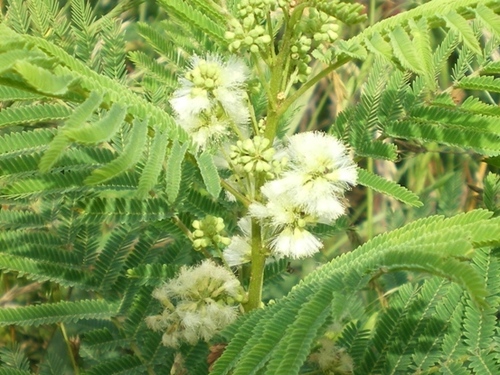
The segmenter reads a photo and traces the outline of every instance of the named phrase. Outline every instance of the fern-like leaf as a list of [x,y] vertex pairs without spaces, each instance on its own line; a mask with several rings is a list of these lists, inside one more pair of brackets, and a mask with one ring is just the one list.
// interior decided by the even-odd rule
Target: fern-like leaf
[[107,141],[115,134],[125,118],[127,112],[125,108],[115,103],[108,112],[104,115],[102,119],[94,123],[77,128],[72,128],[63,130],[64,134],[73,141],[86,144],[94,144]]
[[63,302],[33,306],[4,309],[0,310],[0,325],[9,325],[13,324],[20,325],[34,325],[75,322],[82,319],[109,319],[117,314],[118,304],[101,300],[84,300],[75,302]]
[[214,197],[217,198],[221,191],[221,187],[220,180],[217,169],[215,165],[213,160],[213,156],[206,152],[196,156],[202,177],[208,192]]
[[412,206],[419,207],[423,205],[423,204],[415,194],[404,187],[397,184],[397,183],[390,181],[378,176],[371,173],[363,169],[359,169],[358,172],[359,183],[370,188],[374,190],[385,194],[401,201]]
[[[81,126],[84,122],[88,120],[95,110],[100,104],[102,100],[102,97],[96,93],[92,92],[86,101],[76,108],[75,108],[62,129],[72,129]],[[40,169],[42,172],[46,172],[52,167],[66,147],[69,145],[70,141],[61,130],[54,138],[40,161]]]
[[147,285],[158,286],[165,282],[176,275],[178,268],[178,266],[162,264],[164,265],[156,264],[147,264],[127,271],[127,277],[134,279],[138,279],[140,285]]
[[85,180],[85,183],[91,185],[95,185],[109,180],[135,165],[141,157],[144,144],[146,143],[148,126],[148,121],[140,121],[136,119],[133,124],[132,129],[130,132],[127,143],[121,155],[111,162],[93,171],[91,175]]
[[145,197],[148,193],[155,185],[162,169],[165,160],[165,156],[168,144],[168,140],[165,134],[158,129],[155,134],[149,149],[149,153],[147,161],[142,171],[138,186],[137,193],[138,197]]
[[0,127],[3,126],[23,124],[31,124],[43,122],[59,121],[67,118],[71,113],[71,109],[65,105],[59,104],[40,104],[36,105],[29,105],[18,107],[10,107],[0,112]]
[[181,181],[181,168],[182,162],[188,146],[188,143],[186,143],[181,146],[178,142],[174,141],[172,147],[170,155],[168,159],[166,168],[167,180],[167,185],[166,190],[167,196],[169,201],[173,203],[177,198],[179,192]]

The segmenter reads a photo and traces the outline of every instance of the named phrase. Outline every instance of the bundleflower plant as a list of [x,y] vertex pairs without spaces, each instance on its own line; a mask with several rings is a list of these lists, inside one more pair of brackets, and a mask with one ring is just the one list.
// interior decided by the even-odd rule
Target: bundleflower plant
[[[241,302],[244,312],[260,307],[265,264],[281,258],[301,259],[315,255],[324,245],[311,229],[318,223],[331,224],[347,211],[343,193],[357,183],[357,169],[346,147],[333,136],[318,131],[278,137],[278,130],[287,110],[297,97],[323,76],[321,74],[306,82],[312,73],[311,61],[313,57],[326,59],[330,56],[329,47],[337,40],[339,27],[337,20],[326,12],[328,5],[323,1],[303,2],[292,0],[242,0],[235,3],[235,16],[229,16],[225,35],[229,55],[224,56],[213,52],[192,57],[186,70],[179,79],[179,86],[169,101],[178,125],[190,136],[193,155],[209,154],[219,159],[218,166],[226,177],[222,182],[228,200],[238,200],[243,205],[237,233],[230,238],[226,234],[223,219],[210,216],[192,222],[193,232],[185,231],[192,240],[194,249],[208,258],[216,258],[220,267],[225,266],[229,273],[226,277],[242,280],[242,264],[250,268],[248,290],[238,299],[233,295],[231,301]],[[178,346],[181,341],[192,343],[197,339],[208,340],[222,327],[215,313],[213,317],[218,323],[204,321],[212,330],[205,332],[193,328],[194,320],[181,317],[184,304],[179,296],[177,305],[169,302],[172,298],[166,291],[173,282],[180,286],[187,271],[183,269],[178,277],[155,291],[155,296],[164,304],[164,313],[147,319],[151,328],[167,332],[163,342],[169,346]],[[288,24],[279,49],[275,50],[275,23],[285,20]],[[188,272],[201,272],[208,266],[204,263]],[[263,102],[267,104],[267,114],[255,107]],[[292,85],[307,82],[292,94]],[[211,2],[218,12],[227,15],[223,8]],[[257,91],[265,94],[265,98],[254,99]],[[193,315],[196,305],[203,310],[205,305],[192,303]],[[216,302],[223,305],[227,303],[224,299]],[[210,277],[206,274],[208,285]]]
[[[225,181],[230,199],[239,198],[246,207],[246,215],[239,220],[240,235],[234,235],[231,239],[225,237],[223,218],[208,216],[193,223],[193,248],[210,257],[209,247],[217,249],[215,257],[220,259],[221,266],[208,259],[197,267],[181,270],[178,276],[156,290],[153,295],[162,303],[164,309],[161,314],[147,318],[147,323],[150,328],[164,332],[163,342],[166,346],[177,347],[183,342],[194,344],[200,339],[206,341],[237,317],[236,304],[242,302],[245,310],[254,308],[250,293],[255,292],[261,297],[263,264],[283,257],[298,259],[312,256],[322,248],[323,244],[309,229],[317,223],[330,224],[345,213],[344,192],[356,184],[357,176],[356,167],[345,146],[333,136],[319,132],[305,132],[272,141],[264,135],[266,118],[252,128],[250,124],[253,110],[245,88],[251,72],[240,58],[232,57],[226,61],[220,56],[210,54],[205,57],[192,57],[190,69],[179,80],[180,88],[174,92],[170,103],[176,115],[177,122],[190,136],[194,151],[198,153],[208,151],[217,154],[224,162],[219,164],[230,171],[230,177]],[[235,273],[243,263],[251,263],[252,271],[249,294],[245,295]]]

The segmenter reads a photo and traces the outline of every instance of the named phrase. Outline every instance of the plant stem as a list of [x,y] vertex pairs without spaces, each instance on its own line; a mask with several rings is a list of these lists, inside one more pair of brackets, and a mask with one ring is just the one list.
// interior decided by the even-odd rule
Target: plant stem
[[192,241],[193,241],[193,237],[192,233],[188,228],[180,219],[177,215],[173,215],[172,219],[178,228]]
[[221,179],[221,185],[230,193],[235,196],[237,200],[238,200],[246,207],[248,207],[251,203],[251,201],[237,190],[238,189],[233,188],[229,183],[224,180]]
[[283,80],[287,79],[286,75],[283,71],[286,62],[289,58],[293,34],[295,23],[299,21],[303,11],[307,5],[303,3],[296,6],[286,26],[286,29],[282,41],[282,45],[279,53],[273,61],[274,64],[271,69],[270,90],[269,89],[267,120],[265,133],[265,137],[272,141],[273,141],[276,134],[278,122],[281,114],[285,112],[283,111],[278,112],[278,95],[283,85]]
[[70,358],[74,372],[75,375],[79,375],[80,374],[78,365],[75,358],[73,349],[70,342],[68,337],[67,334],[64,323],[59,323],[59,326],[68,350],[68,354]]
[[[373,213],[374,201],[373,203],[374,195],[373,191],[371,188],[367,188],[366,194],[367,206],[367,240],[369,240],[373,238]],[[373,162],[373,158],[368,158],[367,161],[367,170],[372,173],[374,168]]]
[[261,239],[261,228],[256,219],[252,219],[251,228],[252,226],[252,234],[251,273],[248,294],[248,302],[244,303],[243,306],[246,312],[247,312],[260,307],[262,298],[262,293],[264,270],[266,256]]

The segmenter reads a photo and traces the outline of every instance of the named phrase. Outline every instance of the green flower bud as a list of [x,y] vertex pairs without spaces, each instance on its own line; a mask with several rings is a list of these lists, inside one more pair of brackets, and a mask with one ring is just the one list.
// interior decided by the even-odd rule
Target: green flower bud
[[254,41],[252,37],[248,36],[244,38],[243,42],[248,46],[252,45]]
[[204,236],[204,232],[201,230],[198,229],[194,231],[193,234],[194,237],[200,238]]
[[271,42],[271,38],[268,34],[264,34],[266,35],[263,35],[258,38],[257,39],[257,43],[260,44],[269,44]]
[[197,86],[203,86],[205,82],[205,80],[200,76],[196,76],[195,78],[194,76],[193,83]]
[[253,43],[250,47],[250,51],[253,53],[257,53],[259,52],[259,48],[258,45],[254,44]]

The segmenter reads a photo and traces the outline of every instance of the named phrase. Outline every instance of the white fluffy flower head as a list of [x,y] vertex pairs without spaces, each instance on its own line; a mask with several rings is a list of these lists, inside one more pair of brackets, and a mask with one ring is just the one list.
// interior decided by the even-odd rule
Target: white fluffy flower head
[[194,345],[199,339],[207,341],[216,333],[232,322],[237,318],[237,312],[236,305],[243,295],[243,291],[239,282],[231,272],[209,260],[205,260],[201,265],[191,268],[183,267],[176,278],[172,279],[161,287],[156,289],[153,293],[153,297],[159,300],[165,308],[160,315],[146,317],[146,323],[148,327],[156,331],[164,331],[163,344],[170,347],[178,347],[183,341]]
[[179,81],[182,86],[174,92],[170,103],[176,115],[177,122],[192,138],[194,144],[198,150],[204,150],[208,147],[217,147],[223,139],[230,135],[231,123],[240,128],[246,126],[249,120],[249,111],[246,103],[245,82],[249,75],[248,70],[242,61],[232,58],[225,62],[218,56],[209,55],[205,58],[196,56],[191,59],[191,67]]
[[260,219],[272,229],[273,235],[270,242],[270,247],[274,255],[295,258],[302,258],[310,256],[319,251],[322,246],[322,242],[311,233],[304,228],[308,225],[315,222],[316,218],[307,214],[290,199],[286,194],[282,194],[281,190],[273,189],[277,186],[269,183],[262,187],[262,192],[268,201],[265,205],[256,203],[251,204],[249,208],[250,216]]
[[290,137],[288,146],[285,151],[289,159],[289,170],[284,173],[282,178],[272,182],[275,190],[280,190],[290,198],[292,202],[300,207],[307,213],[317,217],[322,221],[330,222],[343,214],[345,210],[342,199],[345,190],[356,184],[357,178],[356,166],[348,154],[346,148],[334,137],[318,132],[305,132]]

